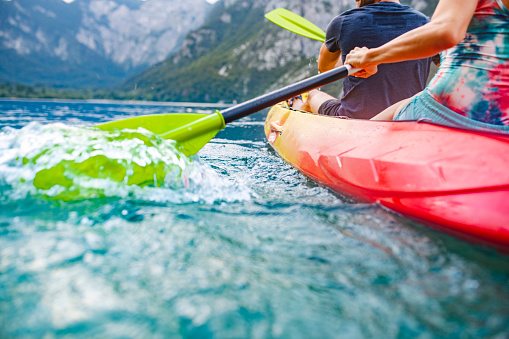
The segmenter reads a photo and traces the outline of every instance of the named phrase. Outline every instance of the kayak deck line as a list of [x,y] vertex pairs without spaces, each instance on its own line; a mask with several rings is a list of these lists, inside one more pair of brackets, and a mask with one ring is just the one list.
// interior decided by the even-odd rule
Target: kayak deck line
[[[482,243],[509,250],[509,174],[506,170],[509,164],[509,136],[487,131],[472,131],[447,127],[429,122],[413,122],[375,121],[352,119],[340,119],[290,109],[281,105],[276,105],[268,113],[265,126],[265,133],[270,144],[283,159],[309,178],[341,195],[358,201],[377,203],[406,217],[436,226],[443,231]],[[281,131],[274,131],[271,122],[281,126]]]

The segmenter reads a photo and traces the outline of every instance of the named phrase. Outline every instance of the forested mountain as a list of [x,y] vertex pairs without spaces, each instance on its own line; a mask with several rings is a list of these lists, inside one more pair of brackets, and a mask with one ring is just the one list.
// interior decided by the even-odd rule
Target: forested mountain
[[[264,14],[275,8],[284,7],[304,17],[324,29],[332,17],[355,5],[354,0],[333,1],[319,0],[222,0],[210,15],[205,25],[187,36],[180,50],[162,62],[137,75],[122,85],[123,90],[132,91],[135,95],[152,100],[214,102],[220,101],[233,102],[248,99],[273,89],[282,87],[317,72],[316,59],[320,46],[319,42],[298,36],[271,23],[264,18]],[[401,1],[431,16],[438,0]]]
[[178,49],[187,33],[201,26],[213,6],[204,0],[152,0],[146,1],[134,0],[35,0],[0,0],[0,81],[27,84],[42,84],[67,87],[105,87],[113,85],[162,60]]
[[[208,0],[0,0],[0,96],[32,95],[38,97],[48,94],[52,97],[60,95],[53,88],[77,88],[81,91],[67,91],[59,96],[86,98],[97,96],[104,97],[170,101],[233,102],[248,99],[317,73],[316,59],[320,46],[319,42],[298,36],[275,25],[264,18],[264,14],[278,7],[287,8],[325,29],[332,17],[355,5],[354,0],[220,0],[212,6]],[[439,0],[400,0],[430,16]],[[116,89],[116,92],[91,90],[91,88]],[[46,86],[33,89],[22,85],[39,85]],[[18,86],[5,85],[6,81]]]

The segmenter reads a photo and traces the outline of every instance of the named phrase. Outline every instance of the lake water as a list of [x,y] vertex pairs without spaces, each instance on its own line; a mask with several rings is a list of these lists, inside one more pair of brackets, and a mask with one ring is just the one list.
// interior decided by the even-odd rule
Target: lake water
[[[263,135],[264,111],[231,124],[191,159],[178,156],[171,143],[144,134],[149,143],[123,142],[123,135],[105,135],[90,128],[94,124],[138,115],[177,112],[210,112],[214,109],[190,104],[177,106],[148,103],[19,101],[0,100],[0,338],[419,338],[509,338],[509,257],[456,239],[391,214],[377,206],[349,202],[306,179],[272,152]],[[142,188],[99,176],[87,181],[78,176],[66,187],[44,183],[34,188],[37,172],[61,162],[72,164],[98,152],[118,159],[115,165],[153,162],[165,169],[166,177]]]

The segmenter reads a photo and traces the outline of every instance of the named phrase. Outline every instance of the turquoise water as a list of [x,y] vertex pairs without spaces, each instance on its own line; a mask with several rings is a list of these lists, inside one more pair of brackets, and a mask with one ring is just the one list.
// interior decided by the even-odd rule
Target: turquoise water
[[[509,257],[461,241],[399,217],[376,206],[348,202],[309,181],[271,152],[263,136],[264,111],[231,124],[191,159],[179,157],[172,145],[140,131],[142,137],[151,140],[150,146],[119,142],[104,146],[107,137],[90,128],[94,124],[141,114],[213,110],[205,107],[179,107],[151,104],[20,101],[0,101],[0,338],[406,338],[509,338]],[[56,186],[36,190],[32,183],[37,171],[65,159],[72,161],[94,152],[116,156],[122,164],[140,163],[139,153],[154,155],[143,160],[149,163],[161,163],[171,170],[154,186],[139,187],[101,178],[88,182],[78,177],[66,190]],[[49,149],[52,155],[27,165],[20,160]],[[87,196],[62,201],[58,196],[71,190]]]

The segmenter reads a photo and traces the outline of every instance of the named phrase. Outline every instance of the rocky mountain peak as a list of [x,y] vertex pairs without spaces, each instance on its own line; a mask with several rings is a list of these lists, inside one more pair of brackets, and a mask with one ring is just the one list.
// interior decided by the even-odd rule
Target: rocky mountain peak
[[0,58],[0,80],[27,83],[73,84],[90,86],[103,85],[110,85],[140,70],[160,61],[179,48],[186,34],[202,25],[213,5],[204,0],[188,0],[184,1],[170,0],[65,0],[13,0],[9,1],[1,0],[0,5]]

